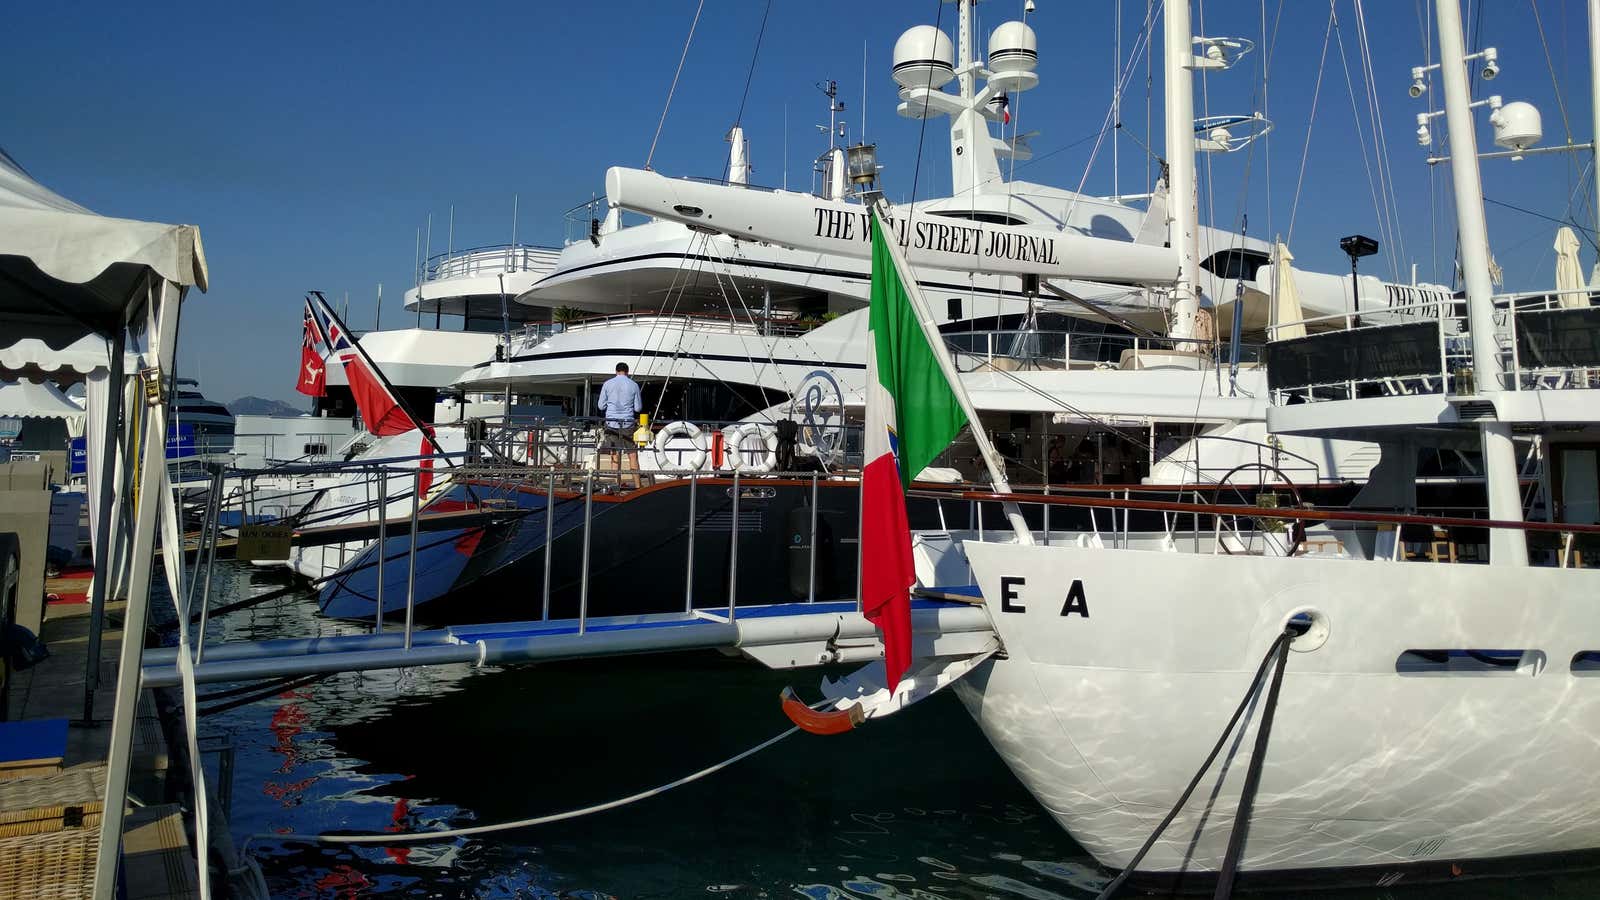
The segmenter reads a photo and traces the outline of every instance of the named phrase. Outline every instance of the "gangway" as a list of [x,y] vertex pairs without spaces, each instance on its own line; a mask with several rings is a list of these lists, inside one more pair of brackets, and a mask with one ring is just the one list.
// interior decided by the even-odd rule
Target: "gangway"
[[[420,666],[467,664],[476,667],[679,651],[712,650],[741,654],[774,669],[868,662],[882,657],[882,648],[874,626],[857,611],[854,600],[696,610],[692,612],[472,625],[405,632],[395,631],[310,638],[226,642],[193,651],[195,683],[237,682],[328,673]],[[915,654],[918,658],[969,657],[993,648],[998,643],[985,610],[967,602],[920,599],[913,602],[912,615]],[[141,674],[144,688],[168,687],[180,684],[177,647],[147,650]]]

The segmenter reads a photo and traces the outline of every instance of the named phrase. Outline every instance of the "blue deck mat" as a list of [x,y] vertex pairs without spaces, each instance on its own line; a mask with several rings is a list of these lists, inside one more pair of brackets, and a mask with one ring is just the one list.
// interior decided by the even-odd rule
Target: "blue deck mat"
[[58,759],[64,757],[67,741],[68,719],[63,718],[0,723],[0,764],[39,759]]

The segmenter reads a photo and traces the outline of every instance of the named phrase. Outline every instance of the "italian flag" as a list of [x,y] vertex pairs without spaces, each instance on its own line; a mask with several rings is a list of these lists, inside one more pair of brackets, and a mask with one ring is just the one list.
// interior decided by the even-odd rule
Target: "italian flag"
[[968,417],[944,375],[917,311],[927,307],[911,298],[918,287],[910,277],[893,236],[874,210],[872,217],[872,271],[869,328],[874,350],[869,358],[866,390],[861,533],[862,613],[883,632],[888,687],[893,690],[911,663],[910,589],[915,579],[904,493],[915,476],[931,463],[968,423]]

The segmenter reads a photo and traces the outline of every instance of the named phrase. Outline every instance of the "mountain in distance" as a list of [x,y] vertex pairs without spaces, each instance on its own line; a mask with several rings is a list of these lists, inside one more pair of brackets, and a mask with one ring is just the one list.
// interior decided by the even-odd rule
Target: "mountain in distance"
[[307,410],[285,402],[254,396],[245,396],[226,404],[229,411],[235,415],[299,416],[307,414]]

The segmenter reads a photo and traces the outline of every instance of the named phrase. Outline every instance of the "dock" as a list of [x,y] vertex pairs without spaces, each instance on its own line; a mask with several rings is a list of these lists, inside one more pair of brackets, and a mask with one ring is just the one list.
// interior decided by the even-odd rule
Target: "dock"
[[[93,891],[95,856],[102,816],[118,657],[122,646],[122,600],[107,603],[99,681],[90,718],[84,719],[90,619],[82,574],[70,572],[45,584],[49,596],[41,636],[51,655],[27,670],[13,673],[8,689],[9,717],[0,728],[0,828],[0,896],[46,898],[90,897]],[[129,900],[161,900],[198,897],[195,857],[185,822],[186,774],[181,766],[169,765],[169,721],[162,720],[154,694],[143,693],[134,726],[134,742],[123,843],[124,882]]]

